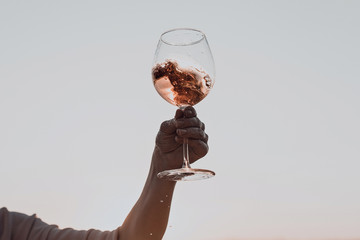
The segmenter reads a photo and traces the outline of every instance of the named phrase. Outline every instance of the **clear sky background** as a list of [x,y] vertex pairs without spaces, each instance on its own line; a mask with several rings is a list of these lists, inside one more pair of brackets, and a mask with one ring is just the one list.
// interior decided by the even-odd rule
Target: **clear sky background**
[[206,123],[210,149],[209,154],[193,166],[215,170],[217,177],[205,181],[178,183],[175,192],[166,240],[216,240],[266,238],[295,238],[299,239],[346,238],[360,237],[360,49],[360,1],[190,1],[10,1],[0,0],[0,206],[29,214],[35,213],[46,222],[79,229],[95,228],[109,231],[120,225],[139,196],[146,178],[157,131],[162,121],[173,117],[176,109],[161,98],[153,87],[150,74],[154,52],[161,32],[178,27],[194,27],[206,32],[216,62],[217,74],[215,85],[209,96],[196,106],[199,118]]

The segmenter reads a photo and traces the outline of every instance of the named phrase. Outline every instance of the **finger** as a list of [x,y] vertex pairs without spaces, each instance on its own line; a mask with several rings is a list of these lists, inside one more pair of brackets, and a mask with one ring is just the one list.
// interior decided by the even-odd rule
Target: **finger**
[[[209,149],[208,145],[202,141],[200,140],[195,140],[189,139],[188,141],[189,147],[193,153],[197,158],[201,158],[205,156],[208,153]],[[190,159],[191,161],[191,158]]]
[[189,118],[196,117],[197,115],[196,110],[191,106],[189,106],[185,108],[183,112],[184,112],[184,116],[187,118]]
[[175,120],[173,119],[166,121],[162,122],[162,123],[160,127],[160,131],[168,134],[172,134],[176,132]]
[[[190,147],[190,154],[193,156],[190,156],[191,163],[198,159],[203,157],[207,154],[209,150],[209,146],[205,142],[200,140],[188,139],[189,149]],[[184,143],[184,139],[181,137],[176,136],[175,139],[175,140],[179,145],[177,146],[181,146]]]
[[178,128],[183,128],[196,127],[201,128],[202,124],[202,122],[196,117],[192,117],[194,118],[186,118],[176,119],[175,122],[175,126]]
[[209,137],[208,136],[205,132],[205,135],[200,137],[200,138],[197,136],[196,136],[193,138],[185,137],[178,135],[173,136],[175,137],[175,141],[178,143],[184,143],[184,139],[193,140],[198,140],[203,141],[206,145],[208,142]]
[[177,129],[176,132],[178,136],[185,138],[194,139],[198,139],[204,141],[206,140],[207,142],[207,135],[204,131],[199,128],[187,128],[185,129]]
[[176,113],[175,114],[175,119],[183,118],[184,114],[184,113],[181,109],[177,109]]

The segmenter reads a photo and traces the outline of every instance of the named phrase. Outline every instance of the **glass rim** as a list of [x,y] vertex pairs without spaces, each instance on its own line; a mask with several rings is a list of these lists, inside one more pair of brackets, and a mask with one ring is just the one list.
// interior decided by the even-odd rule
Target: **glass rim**
[[[205,34],[201,31],[197,29],[191,28],[175,28],[164,32],[165,33],[162,33],[160,37],[160,41],[161,41],[166,44],[174,46],[188,46],[196,44],[200,42],[204,39],[205,39]],[[184,30],[196,32],[201,34],[201,35],[200,39],[186,43],[181,44],[177,43],[173,43],[165,40],[164,37],[166,34],[177,31],[181,31]]]

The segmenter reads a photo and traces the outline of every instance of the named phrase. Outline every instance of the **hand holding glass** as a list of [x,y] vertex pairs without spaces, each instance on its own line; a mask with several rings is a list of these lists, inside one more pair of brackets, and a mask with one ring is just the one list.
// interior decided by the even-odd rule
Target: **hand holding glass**
[[[152,72],[153,81],[155,88],[161,97],[167,101],[183,110],[188,106],[193,106],[205,98],[213,87],[215,75],[215,68],[213,58],[207,41],[204,33],[194,29],[182,28],[180,29],[175,29],[165,32],[161,36],[156,50]],[[183,145],[183,156],[184,160],[182,168],[168,170],[158,173],[159,178],[175,181],[182,181],[197,180],[209,178],[215,175],[213,171],[202,169],[194,169],[190,167],[189,158],[188,140],[185,137]]]

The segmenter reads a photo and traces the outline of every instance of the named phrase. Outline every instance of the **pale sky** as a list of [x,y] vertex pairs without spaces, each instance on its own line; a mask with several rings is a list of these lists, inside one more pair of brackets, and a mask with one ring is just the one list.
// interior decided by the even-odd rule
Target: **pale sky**
[[139,196],[146,178],[157,131],[161,122],[173,117],[176,108],[163,100],[154,90],[150,74],[154,52],[161,32],[178,27],[190,27],[200,29],[206,34],[215,59],[217,74],[214,87],[209,96],[196,106],[199,118],[206,124],[210,148],[208,155],[193,166],[214,170],[217,175],[211,179],[177,184],[165,240],[204,240],[298,238],[296,239],[351,238],[360,237],[360,93],[360,1],[110,1],[2,1],[0,7],[0,206],[28,214],[36,214],[47,223],[79,229],[95,228],[105,230],[112,230],[121,224]]

